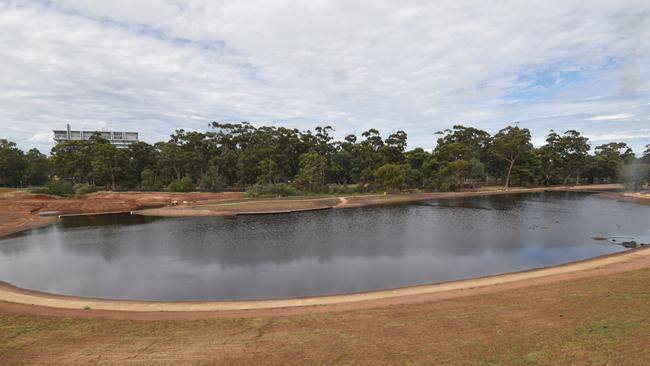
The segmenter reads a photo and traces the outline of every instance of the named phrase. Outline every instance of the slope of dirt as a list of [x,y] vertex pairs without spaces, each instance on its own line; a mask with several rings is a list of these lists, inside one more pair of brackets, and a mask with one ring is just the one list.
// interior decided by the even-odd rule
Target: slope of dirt
[[646,205],[650,205],[650,194],[634,193],[628,193],[608,192],[604,192],[596,195],[596,197],[615,200],[622,202],[626,202]]
[[0,236],[20,231],[50,224],[57,218],[40,216],[39,213],[47,212],[65,214],[94,213],[125,211],[130,211],[153,206],[169,205],[175,202],[192,202],[206,200],[226,200],[239,199],[242,194],[237,192],[221,193],[172,193],[150,192],[101,192],[82,197],[75,197],[65,198],[48,195],[40,195],[21,192],[11,192],[7,193],[0,193]]
[[298,211],[313,210],[328,208],[350,208],[371,206],[404,204],[435,199],[448,199],[480,196],[524,193],[550,191],[604,191],[619,190],[623,188],[620,184],[611,185],[596,185],[526,188],[512,188],[506,191],[498,187],[489,187],[476,191],[415,193],[409,194],[376,194],[336,197],[292,198],[270,199],[251,199],[234,202],[203,202],[149,209],[139,210],[135,213],[142,215],[174,217],[197,216],[229,216],[254,213],[289,213]]

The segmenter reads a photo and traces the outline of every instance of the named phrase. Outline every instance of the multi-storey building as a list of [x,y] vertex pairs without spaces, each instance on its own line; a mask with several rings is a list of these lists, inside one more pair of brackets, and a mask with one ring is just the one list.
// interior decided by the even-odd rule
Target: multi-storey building
[[124,148],[130,145],[130,144],[138,141],[138,132],[112,131],[73,130],[71,130],[68,124],[66,130],[54,130],[54,140],[57,142],[76,140],[89,140],[94,134],[98,134],[110,142],[117,147]]

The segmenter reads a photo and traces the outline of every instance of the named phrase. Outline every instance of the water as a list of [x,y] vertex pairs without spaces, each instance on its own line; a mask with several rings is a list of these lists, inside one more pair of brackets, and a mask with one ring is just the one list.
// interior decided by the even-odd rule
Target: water
[[320,211],[286,215],[246,216],[235,219],[213,218],[152,218],[124,215],[67,218],[55,225],[0,240],[0,280],[25,288],[61,294],[109,298],[158,300],[208,300],[279,298],[365,291],[483,276],[558,264],[626,250],[606,241],[595,241],[591,237],[623,235],[650,238],[650,208],[643,206],[601,199],[578,193],[543,193],[426,202],[413,205]]

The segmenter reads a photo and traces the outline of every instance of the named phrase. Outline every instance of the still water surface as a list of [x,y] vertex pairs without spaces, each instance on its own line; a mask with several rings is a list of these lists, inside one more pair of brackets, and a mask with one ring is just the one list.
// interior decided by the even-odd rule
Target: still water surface
[[650,209],[644,206],[601,199],[579,193],[541,193],[426,202],[410,205],[310,212],[287,215],[246,216],[235,219],[213,218],[152,218],[124,215],[67,218],[55,225],[0,240],[0,279],[20,287],[62,294],[110,298],[160,300],[253,299],[289,297],[365,291],[483,276],[563,263],[620,251],[625,248],[590,238],[598,236],[629,235],[650,238]]

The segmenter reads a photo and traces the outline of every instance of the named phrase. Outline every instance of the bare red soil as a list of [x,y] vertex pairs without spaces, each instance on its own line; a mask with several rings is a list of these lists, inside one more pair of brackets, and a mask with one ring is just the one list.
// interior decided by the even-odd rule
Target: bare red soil
[[108,212],[126,212],[154,206],[160,206],[169,205],[173,202],[194,202],[206,200],[215,201],[239,199],[242,193],[237,192],[215,193],[173,193],[151,192],[102,192],[82,197],[63,198],[50,195],[30,194],[22,192],[11,192],[9,193],[0,193],[0,235],[5,235],[24,230],[48,225],[56,221],[56,216],[42,216],[38,214],[49,212],[60,214],[101,213]]

